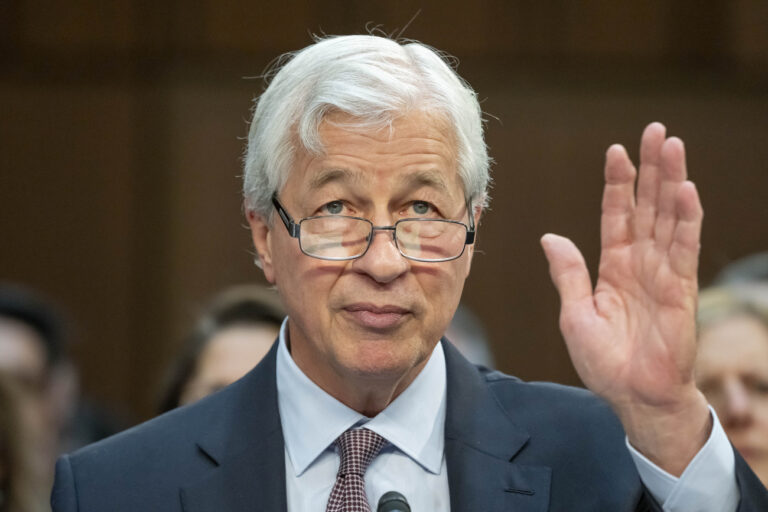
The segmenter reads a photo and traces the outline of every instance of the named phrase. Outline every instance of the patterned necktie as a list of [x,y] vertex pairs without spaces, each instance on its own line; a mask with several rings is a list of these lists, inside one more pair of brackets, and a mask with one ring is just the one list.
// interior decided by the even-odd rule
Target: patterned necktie
[[326,512],[371,512],[365,491],[364,474],[372,460],[386,443],[385,439],[373,431],[364,428],[344,431],[335,441],[340,450],[341,460],[335,483],[332,489],[326,510]]

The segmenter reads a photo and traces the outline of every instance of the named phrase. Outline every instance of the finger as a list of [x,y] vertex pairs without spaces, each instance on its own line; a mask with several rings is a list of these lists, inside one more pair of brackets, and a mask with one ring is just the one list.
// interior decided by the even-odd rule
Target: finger
[[675,137],[671,137],[664,142],[661,151],[660,183],[656,221],[654,228],[654,238],[658,248],[667,249],[672,241],[677,222],[678,208],[678,192],[680,187],[685,181],[687,177],[684,146],[682,141]]
[[676,204],[677,220],[672,241],[669,252],[670,265],[677,274],[688,279],[695,279],[697,275],[699,257],[701,229],[703,217],[703,211],[696,187],[691,181],[685,181],[678,187],[675,204]]
[[632,236],[632,220],[635,207],[634,190],[636,171],[630,160],[624,147],[617,144],[610,147],[606,153],[605,178],[606,182],[603,195],[601,223],[601,244],[603,249],[631,242]]
[[592,288],[588,270],[582,254],[569,239],[553,234],[545,234],[540,241],[549,264],[550,275],[560,297],[563,310],[578,303],[586,301],[591,302],[592,294]]
[[661,149],[666,136],[666,128],[661,123],[653,122],[646,127],[641,138],[640,157],[640,163],[637,192],[637,210],[635,216],[635,226],[634,231],[637,239],[647,239],[653,236],[660,179],[659,170],[661,163]]

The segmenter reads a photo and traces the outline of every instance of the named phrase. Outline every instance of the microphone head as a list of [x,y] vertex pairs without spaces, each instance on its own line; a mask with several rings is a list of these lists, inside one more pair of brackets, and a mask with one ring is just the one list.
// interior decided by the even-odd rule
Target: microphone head
[[377,508],[377,512],[411,512],[410,507],[405,497],[397,491],[389,491],[380,498]]

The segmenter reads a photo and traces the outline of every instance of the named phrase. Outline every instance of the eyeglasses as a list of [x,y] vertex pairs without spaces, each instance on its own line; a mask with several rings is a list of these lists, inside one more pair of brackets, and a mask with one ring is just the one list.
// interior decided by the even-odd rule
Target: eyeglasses
[[420,218],[411,218],[401,219],[391,226],[374,226],[370,220],[358,217],[337,215],[317,216],[303,218],[296,224],[279,201],[276,194],[272,198],[272,203],[291,237],[298,239],[301,251],[308,256],[325,260],[340,261],[356,259],[364,255],[370,246],[375,231],[391,231],[395,244],[401,255],[408,259],[421,262],[442,262],[457,259],[463,254],[466,245],[474,243],[475,228],[470,204],[467,200],[467,208],[470,226],[453,220]]

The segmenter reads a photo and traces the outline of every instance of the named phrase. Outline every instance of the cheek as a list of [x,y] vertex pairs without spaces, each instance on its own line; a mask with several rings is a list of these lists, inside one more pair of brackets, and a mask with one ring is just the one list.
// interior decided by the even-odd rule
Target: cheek
[[302,262],[298,256],[294,254],[288,247],[283,247],[283,241],[273,244],[274,249],[273,256],[274,283],[289,316],[295,318],[297,312],[303,311],[303,302],[306,296],[311,293],[311,280],[302,279],[305,273],[302,268]]
[[462,293],[464,284],[469,274],[471,261],[471,257],[469,254],[465,253],[456,263],[450,274],[450,290],[457,305]]
[[327,262],[306,256],[297,249],[295,252],[285,251],[276,261],[276,285],[279,293],[290,317],[311,329],[327,324],[329,317],[330,306],[333,302],[332,298],[336,285],[343,270],[343,266],[337,263]]
[[299,288],[303,289],[312,283],[308,276],[306,276],[308,263],[309,265],[312,259],[304,255],[299,249],[295,239],[287,237],[273,237],[272,242],[272,250],[274,274],[274,282],[281,294],[286,293],[299,295]]
[[426,305],[429,310],[435,325],[430,327],[446,329],[459,303],[465,280],[464,270],[467,268],[463,259],[436,272],[437,268],[432,269],[428,268],[417,276],[420,282]]
[[763,431],[765,435],[764,437],[766,445],[768,445],[768,397],[762,396],[755,400],[755,415],[756,421],[760,424]]

